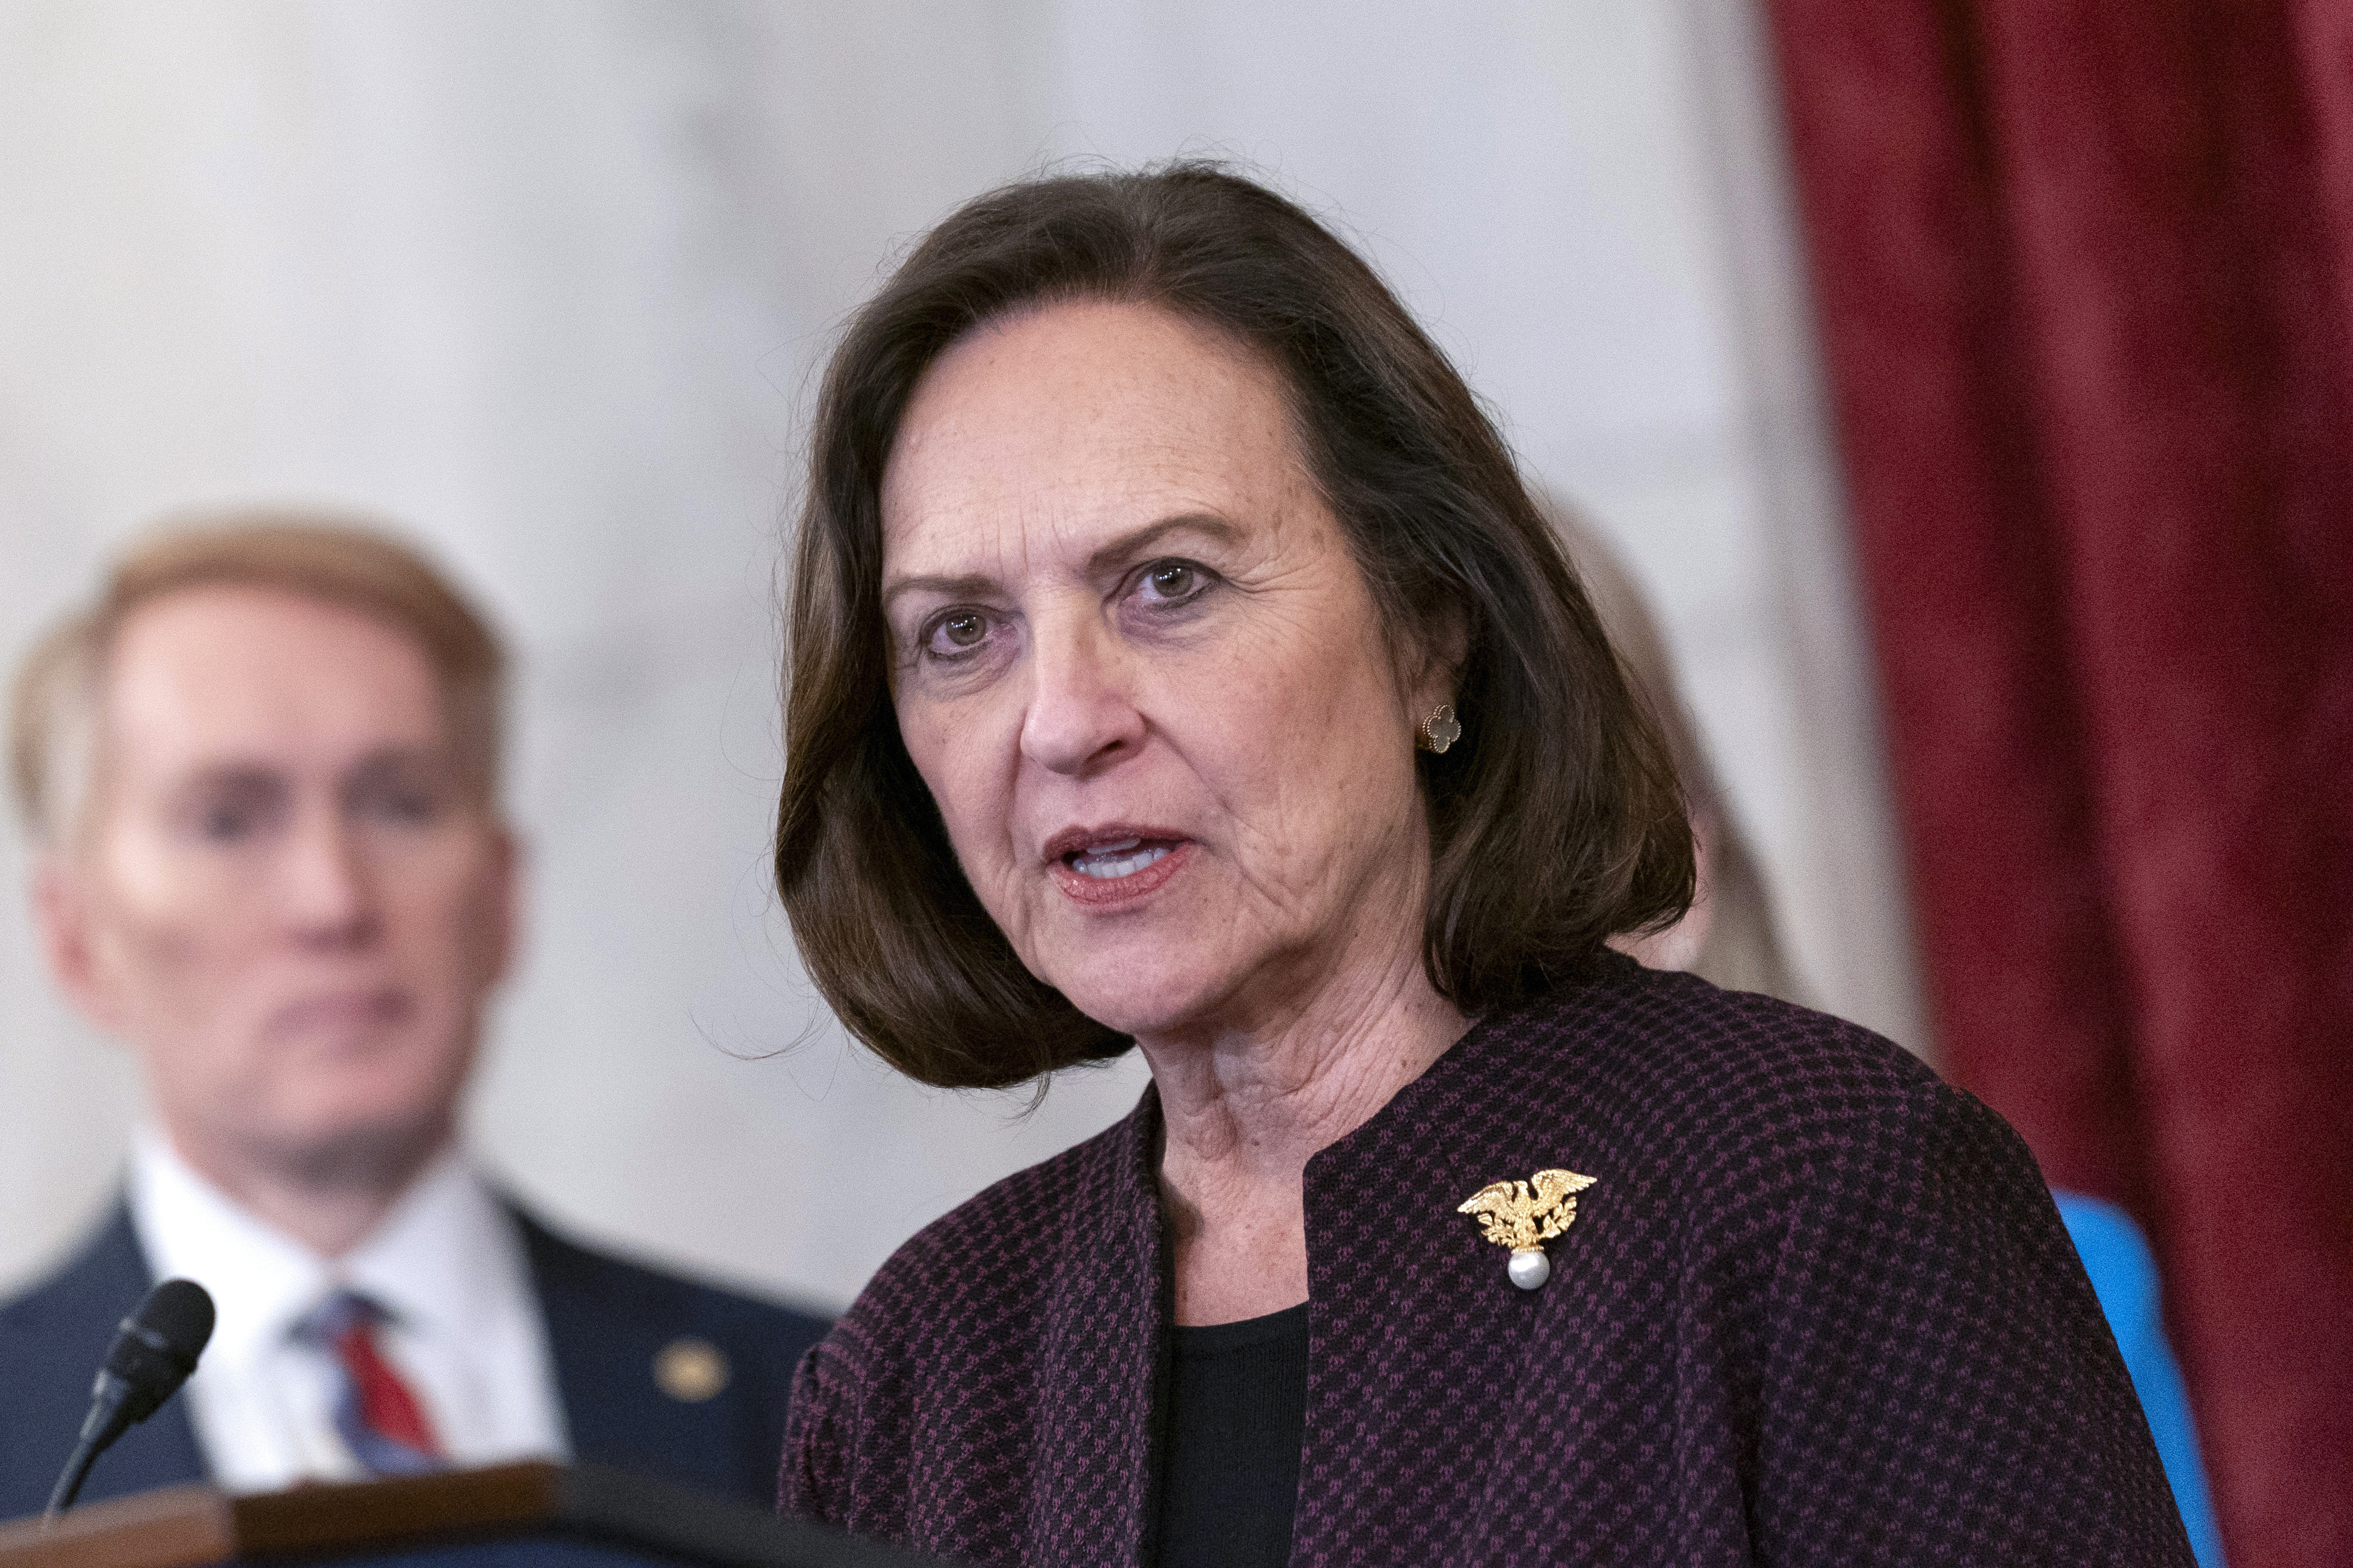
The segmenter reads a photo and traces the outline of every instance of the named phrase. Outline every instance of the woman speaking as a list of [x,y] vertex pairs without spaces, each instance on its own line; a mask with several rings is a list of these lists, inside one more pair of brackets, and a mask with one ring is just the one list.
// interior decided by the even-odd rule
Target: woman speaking
[[928,237],[851,323],[824,381],[792,593],[778,881],[807,968],[851,1033],[903,1072],[934,1086],[1004,1086],[1137,1047],[1154,1081],[1132,1116],[1098,1137],[985,1192],[901,1247],[798,1373],[783,1478],[785,1507],[856,1531],[989,1564],[2185,1563],[2191,1559],[2126,1373],[2029,1152],[1999,1118],[1889,1043],[1831,1017],[1638,966],[1604,942],[1672,922],[1691,898],[1694,850],[1670,757],[1479,402],[1361,259],[1291,204],[1214,167],[1018,184],[969,204]]

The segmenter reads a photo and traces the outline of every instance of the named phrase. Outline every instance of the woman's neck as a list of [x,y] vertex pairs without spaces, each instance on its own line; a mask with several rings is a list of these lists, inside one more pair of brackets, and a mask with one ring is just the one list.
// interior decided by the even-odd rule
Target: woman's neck
[[1177,1323],[1201,1324],[1237,1321],[1293,1307],[1308,1296],[1303,1178],[1307,1160],[1367,1121],[1467,1031],[1468,1020],[1431,986],[1422,965],[1418,929],[1370,962],[1343,963],[1303,1001],[1246,1026],[1229,1025],[1164,1037],[1138,1037],[1157,1087],[1166,1130],[1160,1166],[1161,1193],[1174,1235]]

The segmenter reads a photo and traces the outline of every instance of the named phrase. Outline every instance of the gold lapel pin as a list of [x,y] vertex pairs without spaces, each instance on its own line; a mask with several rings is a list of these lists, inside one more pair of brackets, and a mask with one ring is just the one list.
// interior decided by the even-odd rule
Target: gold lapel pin
[[1525,1290],[1537,1289],[1547,1281],[1552,1268],[1543,1245],[1564,1232],[1576,1217],[1577,1194],[1594,1184],[1596,1178],[1557,1168],[1535,1172],[1530,1179],[1491,1183],[1459,1206],[1458,1213],[1475,1215],[1485,1239],[1511,1250],[1506,1273],[1514,1285]]
[[658,1353],[653,1362],[653,1375],[658,1387],[672,1399],[688,1404],[702,1404],[725,1390],[733,1373],[724,1352],[705,1339],[691,1336],[673,1340]]

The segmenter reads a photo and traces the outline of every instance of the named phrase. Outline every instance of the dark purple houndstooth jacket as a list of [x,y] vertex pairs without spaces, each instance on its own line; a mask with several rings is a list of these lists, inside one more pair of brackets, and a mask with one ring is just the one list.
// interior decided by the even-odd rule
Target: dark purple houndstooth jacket
[[[1610,957],[1587,981],[1482,1023],[1375,1118],[1309,1163],[1304,1184],[1313,1324],[1307,1427],[1293,1564],[2191,1564],[2190,1553],[2125,1368],[2028,1150],[2001,1120],[1889,1043],[1849,1024]],[[1167,1334],[1169,1292],[1154,1175],[1158,1111],[1150,1093],[1131,1117],[1095,1138],[985,1192],[902,1247],[798,1372],[782,1479],[783,1507],[860,1532],[989,1564],[1149,1564],[1155,1394]],[[1522,1292],[1459,1204],[1486,1183],[1551,1166],[1594,1175],[1541,1289]]]

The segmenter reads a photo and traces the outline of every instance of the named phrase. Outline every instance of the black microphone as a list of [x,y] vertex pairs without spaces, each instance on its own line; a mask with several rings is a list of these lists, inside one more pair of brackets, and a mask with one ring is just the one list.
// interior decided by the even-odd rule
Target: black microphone
[[92,1403],[74,1450],[51,1495],[45,1519],[53,1520],[74,1502],[94,1461],[132,1426],[151,1416],[191,1375],[215,1326],[215,1306],[207,1291],[193,1281],[174,1279],[156,1284],[121,1324],[93,1385]]

